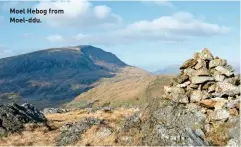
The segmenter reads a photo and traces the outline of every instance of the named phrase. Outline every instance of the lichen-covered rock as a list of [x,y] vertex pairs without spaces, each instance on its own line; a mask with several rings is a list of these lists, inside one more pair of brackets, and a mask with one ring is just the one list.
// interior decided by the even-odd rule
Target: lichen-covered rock
[[196,70],[191,68],[186,68],[188,69],[184,69],[184,74],[188,75],[190,77],[194,76],[196,74]]
[[85,119],[76,123],[70,124],[68,124],[64,125],[61,129],[62,133],[61,131],[60,137],[59,135],[56,141],[56,145],[58,146],[61,146],[73,144],[80,139],[82,134],[86,132],[88,129],[94,125],[97,125],[103,123],[103,120],[98,119],[94,118],[83,118]]
[[[173,145],[178,146],[204,146],[209,145],[203,139],[203,134],[198,131],[203,130],[206,115],[200,111],[200,107],[196,105],[191,108],[182,104],[173,102],[169,100],[161,100],[160,104],[157,110],[155,110],[151,115],[152,117],[147,121],[150,121],[149,127],[154,129],[149,132],[150,133],[145,133],[145,136],[142,141],[143,145],[154,146],[158,145],[159,146],[169,146]],[[143,131],[146,129],[142,129]]]
[[195,66],[198,62],[197,61],[193,59],[188,59],[190,60],[185,61],[181,67],[180,68],[180,69],[184,69]]
[[225,79],[224,82],[230,83],[230,84],[238,86],[239,84],[240,86],[240,77],[238,74],[237,76]]
[[122,145],[131,145],[133,142],[133,137],[129,136],[121,136],[118,138],[118,142]]
[[131,116],[129,117],[125,120],[123,125],[121,129],[122,132],[126,132],[133,128],[139,128],[141,124],[140,113],[141,112],[137,112],[135,113]]
[[203,100],[203,92],[199,90],[196,90],[192,91],[192,92],[190,96],[190,101],[193,102],[197,102],[201,101],[202,98]]
[[218,74],[214,75],[214,77],[215,81],[220,82],[224,81],[225,77],[226,76],[219,74]]
[[97,137],[101,138],[109,136],[112,134],[112,129],[108,127],[101,127],[96,133]]
[[174,87],[173,89],[172,87],[170,94],[169,93],[169,98],[176,102],[183,103],[189,103],[188,97],[185,95],[185,92],[183,88]]
[[183,74],[184,75],[180,75],[175,78],[174,77],[174,81],[178,83],[179,84],[180,84],[188,80],[189,77],[187,75]]
[[215,89],[216,93],[214,95],[219,97],[223,97],[221,96],[225,95],[231,96],[240,95],[240,87],[236,86],[226,82],[218,82],[216,86],[216,91]]
[[213,68],[219,66],[225,66],[227,64],[227,60],[223,59],[213,59],[215,60],[211,60],[209,63],[209,68]]
[[208,93],[212,93],[215,92],[216,86],[216,84],[214,84],[209,87],[208,88]]
[[205,48],[201,51],[200,56],[200,58],[204,60],[213,60],[214,59],[213,56],[210,51],[206,48]]
[[44,108],[42,112],[44,113],[42,114],[47,114],[60,113],[65,113],[70,111],[70,110],[59,108]]
[[206,62],[203,60],[199,58],[198,60],[197,58],[197,62],[198,62],[195,66],[196,71],[197,70],[202,68],[205,69],[207,68]]
[[194,84],[200,84],[210,81],[214,81],[214,78],[210,76],[195,76],[191,78],[191,82]]
[[23,131],[24,127],[24,124],[31,123],[42,123],[46,124],[47,122],[47,120],[43,114],[36,108],[33,105],[25,103],[26,104],[21,105],[15,104],[4,105],[0,105],[0,126],[1,130],[2,130],[0,134],[6,134],[10,133],[19,132]]
[[224,120],[228,119],[230,115],[228,111],[229,110],[222,109],[218,109],[220,110],[216,110],[212,112],[209,116],[209,118],[212,122],[214,120],[215,121],[220,120]]
[[195,71],[195,76],[210,76],[210,72],[206,69],[200,69]]
[[179,84],[176,86],[182,88],[186,87],[192,83],[189,81],[187,81],[181,84]]
[[218,67],[214,68],[222,74],[227,75],[225,76],[229,77],[233,75],[232,71],[226,68],[221,66],[216,66]]

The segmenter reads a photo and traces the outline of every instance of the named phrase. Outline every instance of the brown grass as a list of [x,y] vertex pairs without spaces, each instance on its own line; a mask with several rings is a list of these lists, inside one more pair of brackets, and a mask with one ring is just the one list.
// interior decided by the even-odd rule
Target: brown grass
[[131,67],[127,67],[129,68],[125,68],[113,78],[110,78],[102,79],[98,85],[94,88],[78,96],[71,102],[69,106],[74,105],[74,103],[81,102],[92,102],[96,100],[100,100],[99,101],[97,105],[102,105],[108,102],[111,102],[110,106],[116,107],[120,106],[123,104],[137,104],[142,103],[142,98],[145,93],[145,90],[149,84],[149,83],[155,79],[155,76],[152,76],[148,74],[148,73],[137,68]]
[[37,145],[41,146],[43,145],[47,146],[50,145],[54,145],[55,141],[55,139],[60,133],[60,132],[56,130],[50,131],[45,127],[38,127],[40,128],[36,128],[33,130],[27,130],[23,132],[20,134],[13,134],[7,137],[0,139],[0,145],[3,146],[30,146]]
[[[0,146],[43,146],[41,145],[48,146],[55,145],[55,141],[57,136],[61,133],[59,129],[60,127],[69,122],[76,122],[80,120],[85,117],[92,117],[102,119],[104,119],[111,123],[107,124],[114,129],[116,130],[120,128],[118,128],[118,123],[126,117],[132,116],[131,115],[135,112],[139,110],[137,109],[129,109],[122,108],[114,110],[112,113],[102,112],[104,111],[98,111],[94,113],[87,113],[87,111],[83,110],[78,110],[70,112],[59,114],[50,114],[46,116],[49,121],[49,125],[52,129],[53,130],[49,130],[49,128],[45,126],[38,126],[30,124],[26,124],[25,127],[25,131],[24,131],[20,134],[16,133],[11,135],[7,137],[4,137],[0,139]],[[95,135],[94,135],[97,130],[98,126],[94,126],[86,132],[82,137],[84,141],[81,141],[77,142],[77,145],[84,145],[89,143],[90,142],[94,143],[94,145],[108,145],[106,143],[110,142],[109,146],[110,145],[114,143],[115,136],[114,132],[112,135],[105,138],[99,138]]]
[[82,137],[83,138],[82,140],[77,142],[75,145],[80,146],[89,145],[94,146],[92,145],[99,146],[112,146],[117,145],[116,141],[115,143],[116,135],[114,131],[110,136],[107,136],[103,137],[97,136],[96,132],[99,130],[99,126],[94,126],[86,132]]

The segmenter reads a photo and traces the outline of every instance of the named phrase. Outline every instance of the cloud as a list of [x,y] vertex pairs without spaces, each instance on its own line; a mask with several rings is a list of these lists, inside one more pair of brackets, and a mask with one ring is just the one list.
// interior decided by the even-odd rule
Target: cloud
[[89,1],[85,0],[69,0],[68,2],[59,0],[55,2],[41,2],[35,6],[36,8],[41,9],[45,9],[49,10],[50,7],[53,10],[64,10],[64,14],[53,14],[43,15],[41,16],[43,21],[47,23],[51,26],[56,27],[66,26],[75,27],[73,26],[80,27],[84,27],[103,26],[113,24],[115,24],[121,22],[121,17],[117,15],[112,12],[111,8],[108,7],[104,5],[100,5],[94,6]]
[[224,34],[229,32],[230,28],[216,24],[201,21],[196,18],[191,14],[187,12],[178,12],[170,16],[163,16],[156,19],[150,20],[142,20],[128,25],[121,29],[115,31],[107,32],[103,34],[80,34],[75,36],[75,40],[78,40],[82,42],[86,42],[88,44],[103,44],[107,45],[114,44],[130,43],[144,41],[152,42],[155,41],[160,41],[173,42],[184,41],[190,39],[194,37],[207,37],[219,35]]
[[170,7],[174,7],[173,3],[169,1],[165,0],[159,1],[161,0],[154,0],[150,1],[142,0],[143,3],[150,4],[154,4],[159,6]]
[[47,37],[46,39],[50,42],[54,43],[55,42],[64,42],[65,40],[63,36],[56,34],[58,35],[52,35]]
[[149,42],[164,41],[168,43],[178,42],[183,41],[190,40],[195,37],[208,37],[220,35],[224,34],[229,32],[230,28],[223,26],[202,21],[196,18],[191,14],[187,12],[177,12],[170,16],[162,16],[158,18],[151,20],[143,20],[135,22],[124,27],[113,31],[109,31],[104,33],[86,34],[81,33],[74,36],[69,36],[65,38],[66,42],[70,42],[71,44],[76,43],[84,44],[103,45],[115,45],[131,43],[144,42]]
[[5,57],[12,56],[13,55],[13,51],[8,49],[4,46],[0,44],[0,59],[1,57]]
[[187,36],[211,36],[223,34],[229,32],[230,28],[229,28],[225,26],[221,26],[217,24],[213,24],[196,19],[193,15],[187,12],[178,12],[170,16],[163,16],[153,20],[147,21],[149,20],[144,20],[137,22],[134,23],[128,26],[126,29],[127,32],[136,32],[136,33],[140,32],[161,34],[165,33],[170,35]]

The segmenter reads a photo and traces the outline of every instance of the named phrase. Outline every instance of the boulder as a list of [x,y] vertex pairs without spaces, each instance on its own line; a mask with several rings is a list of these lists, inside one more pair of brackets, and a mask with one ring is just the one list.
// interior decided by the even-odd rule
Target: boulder
[[218,67],[214,68],[222,74],[227,76],[228,77],[232,76],[233,74],[231,70],[221,66],[216,66]]
[[232,84],[225,82],[218,82],[216,87],[216,91],[215,89],[216,93],[213,95],[216,96],[222,97],[224,95],[232,96],[239,95],[240,93],[240,87],[232,85]]
[[230,115],[228,110],[224,109],[218,109],[220,110],[215,110],[209,115],[209,119],[212,121],[224,120],[228,119]]
[[240,77],[238,76],[234,76],[236,77],[227,78],[223,81],[229,83],[230,83],[230,84],[238,86],[239,84],[240,86]]
[[209,63],[209,68],[213,68],[219,66],[225,66],[227,64],[227,60],[223,59],[213,59],[215,60],[211,60]]
[[174,81],[178,83],[179,84],[180,84],[188,80],[189,76],[188,78],[188,75],[183,74],[181,75],[180,75],[175,78],[174,77]]
[[206,69],[200,69],[195,72],[195,76],[210,76],[210,72]]
[[194,76],[196,72],[196,70],[191,68],[186,68],[188,69],[184,69],[184,74],[188,75],[190,77]]
[[193,89],[197,89],[199,86],[195,84],[191,83],[189,87]]
[[230,65],[226,65],[223,67],[232,72],[234,72],[234,70],[232,66]]
[[213,60],[214,59],[213,56],[210,51],[206,48],[205,48],[201,51],[200,56],[200,58],[204,60]]
[[195,76],[191,78],[192,85],[193,84],[200,84],[210,81],[214,81],[214,78],[210,76],[200,76],[202,77],[198,76]]
[[214,105],[215,110],[223,109],[226,104],[227,104],[228,100],[227,100],[223,98],[216,97],[216,98],[211,99],[217,102],[216,103],[215,106]]
[[192,83],[189,81],[187,81],[181,84],[178,84],[177,87],[185,88],[186,87]]
[[201,106],[203,106],[207,108],[214,108],[216,104],[216,101],[211,99],[204,99],[206,100],[202,100],[199,102]]
[[190,96],[190,102],[198,102],[204,99],[205,99],[209,98],[209,94],[205,91],[198,90],[194,90],[194,92],[193,90]]
[[202,98],[202,91],[198,90],[195,90],[194,92],[193,90],[190,96],[190,102],[199,102]]
[[173,89],[172,87],[170,94],[169,93],[170,99],[171,99],[176,102],[181,103],[189,103],[188,97],[185,95],[185,92],[183,88],[175,87]]
[[203,60],[199,58],[198,60],[197,58],[197,62],[198,62],[195,66],[194,68],[197,70],[203,68],[201,69],[206,69],[207,67],[206,62]]
[[179,68],[181,69],[185,69],[190,67],[190,68],[196,65],[197,63],[197,61],[193,59],[188,59],[190,60],[185,61],[181,67]]
[[208,93],[212,93],[215,92],[216,86],[216,84],[214,84],[209,87],[208,88]]
[[225,77],[225,76],[221,74],[218,74],[214,75],[214,77],[215,81],[220,82],[224,81]]
[[208,90],[210,86],[214,85],[216,83],[212,82],[208,82],[206,83],[202,86],[202,90]]
[[240,103],[240,99],[237,99],[233,100],[229,100],[227,103],[227,108],[238,108],[238,106]]

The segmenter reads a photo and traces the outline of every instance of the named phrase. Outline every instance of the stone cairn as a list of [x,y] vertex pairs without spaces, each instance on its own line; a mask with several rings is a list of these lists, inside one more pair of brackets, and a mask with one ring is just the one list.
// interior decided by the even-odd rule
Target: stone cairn
[[164,86],[165,97],[170,99],[175,102],[187,104],[192,103],[199,105],[204,108],[205,111],[209,111],[209,120],[224,120],[228,118],[232,115],[236,116],[239,115],[240,103],[240,79],[239,75],[234,75],[234,71],[230,65],[228,65],[226,60],[218,57],[214,57],[206,47],[199,53],[195,53],[192,59],[186,60],[180,68],[180,74],[174,78],[172,83],[168,86]]

